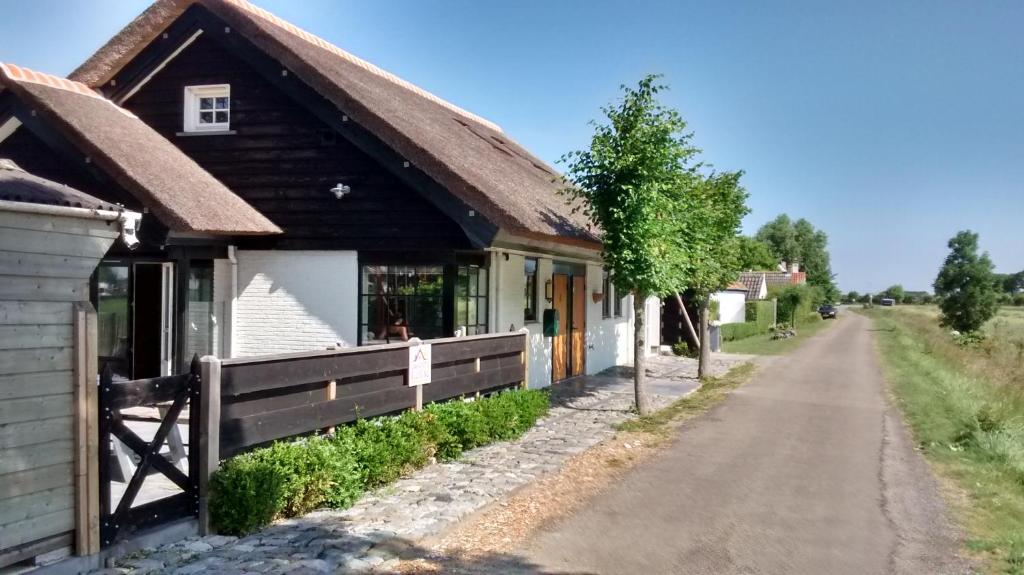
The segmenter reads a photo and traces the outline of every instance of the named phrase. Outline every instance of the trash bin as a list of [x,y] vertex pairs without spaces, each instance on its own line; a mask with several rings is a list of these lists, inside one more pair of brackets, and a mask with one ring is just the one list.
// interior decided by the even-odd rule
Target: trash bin
[[712,352],[717,352],[721,351],[721,336],[720,338],[721,329],[720,325],[715,325],[713,324],[709,326],[709,332],[710,348]]

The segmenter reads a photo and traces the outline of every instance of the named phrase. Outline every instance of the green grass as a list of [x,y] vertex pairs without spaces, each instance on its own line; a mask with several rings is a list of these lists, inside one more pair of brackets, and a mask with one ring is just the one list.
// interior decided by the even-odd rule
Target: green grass
[[676,401],[667,407],[645,416],[618,424],[617,429],[623,431],[665,434],[670,428],[670,424],[681,422],[703,413],[726,398],[731,391],[746,382],[756,369],[753,363],[747,362],[734,367],[721,377],[705,377],[700,388],[691,394]]
[[990,337],[982,344],[965,348],[957,345],[946,331],[938,326],[936,311],[915,306],[901,309],[877,309],[860,311],[874,320],[887,378],[921,449],[936,470],[964,494],[950,497],[950,504],[968,532],[968,548],[984,560],[990,572],[1024,575],[1024,392],[1019,379],[1024,368],[1014,337],[1024,336],[1024,322],[1003,325],[998,317],[985,328]]
[[723,351],[729,353],[763,355],[778,355],[788,353],[812,336],[839,320],[816,320],[805,320],[796,327],[797,336],[792,338],[776,340],[772,340],[770,334],[762,334],[742,339],[723,343]]

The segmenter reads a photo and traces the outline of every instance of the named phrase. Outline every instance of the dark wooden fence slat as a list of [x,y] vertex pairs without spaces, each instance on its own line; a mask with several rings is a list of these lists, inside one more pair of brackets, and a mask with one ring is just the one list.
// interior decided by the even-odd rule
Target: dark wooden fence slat
[[[359,417],[372,417],[414,408],[416,389],[406,386],[408,348],[404,345],[387,345],[354,350],[344,350],[225,361],[222,365],[220,455],[226,457],[274,440],[310,433],[321,429],[355,421]],[[521,384],[525,377],[525,367],[521,361],[527,339],[521,333],[432,340],[432,382],[423,387],[424,402],[440,401],[478,392],[488,392]],[[335,399],[328,399],[325,389],[329,380],[336,381]]]
[[325,401],[316,404],[299,406],[226,421],[222,419],[221,432],[221,456],[230,455],[250,446],[266,443],[278,439],[312,432],[324,428],[352,422],[361,417],[373,417],[412,408],[415,401],[415,388],[402,387],[383,392]]
[[154,378],[111,383],[107,398],[110,409],[120,409],[173,401],[181,389],[188,385],[190,374],[186,374]]
[[356,377],[394,371],[402,370],[407,362],[408,352],[406,347],[402,347],[361,353],[341,353],[325,357],[315,357],[299,359],[286,359],[277,361],[248,364],[233,363],[222,366],[221,394],[225,396],[237,395],[261,390],[282,388],[305,384]]

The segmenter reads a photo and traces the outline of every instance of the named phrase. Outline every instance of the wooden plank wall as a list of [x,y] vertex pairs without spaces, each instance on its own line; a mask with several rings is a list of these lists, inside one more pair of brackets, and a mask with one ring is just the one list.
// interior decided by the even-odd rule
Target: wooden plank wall
[[[423,250],[467,249],[472,247],[461,228],[420,194],[264,78],[249,65],[210,37],[214,32],[205,33],[172,60],[123,105],[285,231],[284,235],[252,238],[242,244],[247,247],[286,249]],[[231,87],[231,134],[204,136],[183,135],[183,94],[186,86],[228,83]],[[328,191],[340,182],[350,186],[352,193],[340,201]]]
[[74,315],[76,304],[88,301],[88,279],[98,262],[118,235],[116,228],[100,221],[0,211],[0,567],[71,543],[75,522],[75,477],[76,449],[75,416]]
[[[282,438],[299,435],[364,418],[399,412],[416,406],[416,389],[405,385],[409,350],[405,343],[333,351],[225,360],[221,362],[220,457],[225,458],[251,447]],[[516,386],[525,381],[525,334],[513,333],[432,340],[432,382],[423,387],[423,401],[427,403]]]

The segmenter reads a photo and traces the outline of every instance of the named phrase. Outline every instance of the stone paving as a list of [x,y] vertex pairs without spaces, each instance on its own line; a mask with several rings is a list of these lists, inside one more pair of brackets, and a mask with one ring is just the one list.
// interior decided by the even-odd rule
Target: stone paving
[[[541,475],[558,470],[570,458],[615,434],[613,425],[632,417],[633,392],[630,368],[619,367],[597,376],[581,377],[552,387],[552,411],[519,440],[489,445],[469,451],[458,461],[427,466],[391,485],[367,494],[346,510],[320,510],[301,517],[279,521],[257,533],[241,538],[222,536],[196,537],[118,559],[115,566],[96,573],[168,573],[183,575],[208,571],[229,574],[267,573],[276,574],[386,572],[398,563],[398,554],[428,536],[439,534],[456,522]],[[695,360],[664,356],[649,359],[648,380],[654,406],[659,409],[697,388]],[[721,355],[713,359],[713,373],[723,373],[744,358]]]

